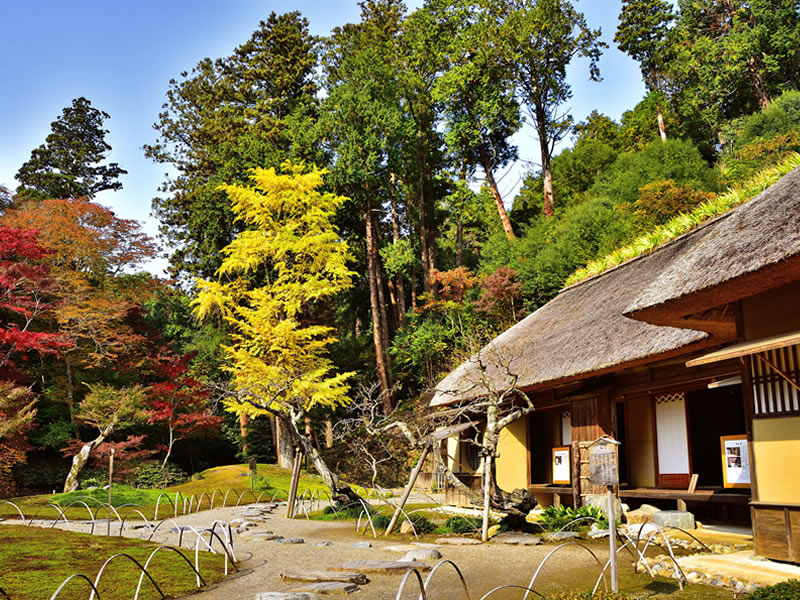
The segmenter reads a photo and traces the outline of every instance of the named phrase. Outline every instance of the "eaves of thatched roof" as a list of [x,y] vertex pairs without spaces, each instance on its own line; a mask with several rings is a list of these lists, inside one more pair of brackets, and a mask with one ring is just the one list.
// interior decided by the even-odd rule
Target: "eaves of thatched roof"
[[800,168],[796,168],[753,199],[679,239],[682,249],[629,304],[624,312],[631,317],[653,323],[676,324],[684,316],[741,299],[800,279]]
[[673,258],[669,252],[657,258],[653,255],[637,259],[565,289],[554,299],[497,337],[474,357],[459,366],[437,385],[431,406],[440,406],[513,388],[528,391],[618,370],[671,356],[689,349],[707,346],[710,341],[706,332],[659,326],[630,319],[622,314],[622,310],[632,302],[650,282],[654,275]]
[[[800,276],[800,233],[800,169],[796,169],[751,201],[658,248],[651,254],[643,255],[563,290],[557,297],[494,339],[480,352],[453,371],[438,384],[430,406],[440,406],[510,389],[533,391],[686,354],[703,347],[727,341],[703,331],[673,327],[682,320],[650,309],[691,297],[699,291],[713,289],[751,274],[760,274],[760,283],[749,281],[745,296]],[[725,303],[712,294],[703,307],[692,301],[681,305],[687,314]]]

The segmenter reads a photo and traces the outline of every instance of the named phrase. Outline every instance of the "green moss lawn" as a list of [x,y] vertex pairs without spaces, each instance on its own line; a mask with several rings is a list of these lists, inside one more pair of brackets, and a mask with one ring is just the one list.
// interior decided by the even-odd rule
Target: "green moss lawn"
[[[103,563],[114,554],[125,552],[143,564],[158,544],[127,538],[96,536],[60,530],[16,525],[1,525],[0,530],[0,588],[13,600],[47,600],[66,578],[75,573],[83,574],[93,581]],[[194,572],[182,558],[173,552],[162,549],[147,569],[166,595],[177,597],[191,593],[197,590]],[[132,599],[141,571],[129,560],[121,558],[111,563],[105,570],[98,588],[102,600]],[[200,573],[208,585],[224,578],[224,556],[201,551],[200,558]],[[88,598],[91,588],[84,580],[75,577],[58,597],[67,600]],[[146,577],[139,597],[150,600],[161,597]],[[194,551],[182,550],[193,564]]]

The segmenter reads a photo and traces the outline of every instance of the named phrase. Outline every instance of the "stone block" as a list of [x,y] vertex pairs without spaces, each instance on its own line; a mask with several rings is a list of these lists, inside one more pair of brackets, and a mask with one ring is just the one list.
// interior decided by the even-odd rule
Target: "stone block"
[[407,552],[404,557],[400,560],[404,562],[412,562],[424,560],[437,560],[442,558],[442,554],[438,550],[429,548],[416,548]]
[[628,512],[625,516],[628,524],[632,524],[653,523],[653,513],[647,511],[636,510]]
[[306,592],[260,592],[256,594],[256,600],[320,600],[317,594]]
[[[609,513],[608,504],[608,494],[592,494],[586,496],[584,500],[586,505],[599,507],[607,517]],[[623,513],[622,505],[619,499],[613,496],[613,502],[616,520],[620,520]]]
[[692,530],[696,528],[695,519],[693,514],[687,511],[671,510],[666,511],[659,511],[653,515],[653,520],[654,524],[662,528],[667,527],[674,527],[687,530]]
[[542,543],[541,537],[526,533],[516,532],[505,532],[497,535],[491,539],[491,543],[496,543],[512,545],[520,545],[525,546],[538,545]]

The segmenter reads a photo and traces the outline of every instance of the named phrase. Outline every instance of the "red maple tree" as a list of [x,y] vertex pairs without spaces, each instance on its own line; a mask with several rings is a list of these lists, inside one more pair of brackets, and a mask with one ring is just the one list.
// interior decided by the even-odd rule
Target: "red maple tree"
[[180,356],[166,350],[157,359],[155,366],[155,374],[161,381],[148,387],[149,399],[148,423],[164,425],[168,431],[168,442],[160,447],[166,453],[161,468],[165,467],[172,453],[174,444],[183,439],[194,437],[214,436],[222,422],[222,417],[214,415],[210,403],[209,392],[196,380],[189,375],[189,364],[196,354],[192,353]]

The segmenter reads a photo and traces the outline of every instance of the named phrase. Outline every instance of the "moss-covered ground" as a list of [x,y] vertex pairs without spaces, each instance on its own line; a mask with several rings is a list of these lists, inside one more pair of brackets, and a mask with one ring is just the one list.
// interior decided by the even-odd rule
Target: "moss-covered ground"
[[[74,573],[83,574],[93,581],[103,563],[114,554],[124,553],[134,558],[142,565],[158,544],[127,538],[97,536],[60,530],[16,525],[1,525],[0,530],[0,590],[0,597],[7,597],[13,600],[44,600],[50,597],[64,580]],[[179,597],[196,591],[196,577],[189,564],[174,552],[161,550],[148,567],[148,571],[166,596]],[[99,596],[104,600],[129,599],[133,597],[141,571],[128,559],[120,557],[108,565],[98,585]],[[200,556],[200,573],[208,585],[224,579],[224,556],[201,551]],[[75,578],[67,584],[58,598],[66,600],[88,599],[91,588],[85,580]],[[153,600],[161,597],[146,577],[139,597],[145,600]],[[183,550],[184,554],[194,563],[193,552]]]
[[[253,502],[260,494],[262,501],[273,498],[285,499],[290,485],[291,471],[274,465],[258,464],[258,476],[252,493],[248,465],[231,465],[209,469],[196,478],[182,484],[162,489],[141,489],[115,484],[112,490],[111,504],[119,508],[121,517],[134,510],[141,511],[148,519],[169,517],[174,514],[174,506],[177,497],[179,515],[183,512],[184,499],[194,497],[193,505],[195,510],[199,499],[203,508],[209,508],[212,495],[216,493],[213,506],[220,507],[227,492],[227,505],[236,504],[241,494],[241,503]],[[9,499],[19,506],[26,518],[30,518],[36,514],[37,518],[54,519],[59,517],[59,511],[47,504],[55,503],[62,507],[75,503],[64,511],[68,519],[85,519],[89,517],[86,507],[78,502],[85,502],[100,519],[108,515],[105,508],[98,510],[100,503],[108,502],[108,489],[97,488],[93,490],[81,490],[65,494],[28,496]],[[327,492],[327,488],[318,476],[302,473],[298,489],[298,496],[307,491]],[[17,510],[9,504],[0,500],[0,517],[19,518]],[[155,512],[157,502],[159,507],[157,516]],[[136,519],[135,513],[129,518]]]

